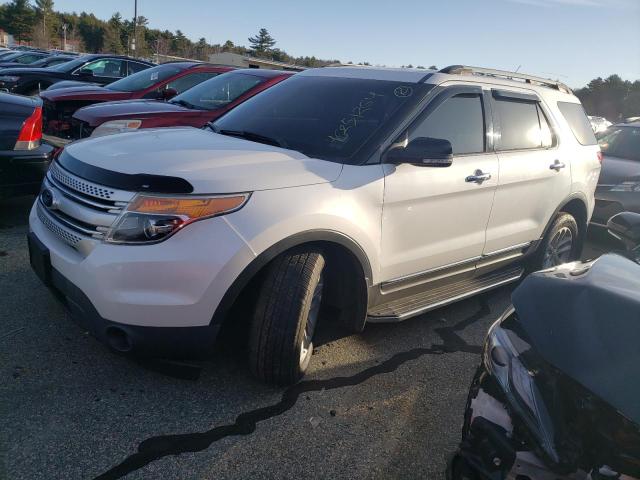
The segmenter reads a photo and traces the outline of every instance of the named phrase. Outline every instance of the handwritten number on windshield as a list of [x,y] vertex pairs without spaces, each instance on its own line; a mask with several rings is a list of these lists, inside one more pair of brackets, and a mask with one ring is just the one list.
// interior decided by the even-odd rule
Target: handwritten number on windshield
[[378,97],[383,97],[384,95],[373,92],[369,92],[352,110],[350,113],[341,119],[339,124],[332,134],[328,136],[332,143],[336,142],[344,144],[348,141],[350,137],[349,132],[358,125],[361,120],[365,119],[368,111],[372,110]]

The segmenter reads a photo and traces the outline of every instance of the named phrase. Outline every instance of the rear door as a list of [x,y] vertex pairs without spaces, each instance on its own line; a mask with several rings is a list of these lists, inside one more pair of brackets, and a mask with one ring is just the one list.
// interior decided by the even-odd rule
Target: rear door
[[560,149],[558,143],[557,128],[547,108],[535,93],[511,90],[493,89],[491,97],[494,126],[494,140],[499,162],[499,181],[491,214],[487,228],[487,238],[484,253],[489,254],[505,249],[522,246],[540,238],[546,225],[560,204],[568,197],[571,187],[571,159],[566,157],[567,150]]

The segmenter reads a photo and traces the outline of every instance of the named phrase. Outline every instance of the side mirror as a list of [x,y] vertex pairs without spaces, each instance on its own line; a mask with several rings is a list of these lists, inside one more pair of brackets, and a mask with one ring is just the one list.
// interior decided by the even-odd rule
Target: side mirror
[[608,232],[613,236],[623,242],[628,250],[632,250],[640,245],[640,214],[629,212],[622,212],[610,218],[607,224]]
[[163,100],[168,100],[178,95],[178,91],[173,88],[168,88],[161,91],[159,97]]
[[453,161],[452,146],[448,140],[435,138],[423,137],[418,137],[409,142],[404,148],[399,146],[392,149],[388,152],[386,159],[387,163],[399,164],[408,163],[419,166],[432,167],[450,167]]
[[84,77],[90,77],[94,76],[94,74],[92,70],[87,68],[84,68],[79,70],[78,75]]

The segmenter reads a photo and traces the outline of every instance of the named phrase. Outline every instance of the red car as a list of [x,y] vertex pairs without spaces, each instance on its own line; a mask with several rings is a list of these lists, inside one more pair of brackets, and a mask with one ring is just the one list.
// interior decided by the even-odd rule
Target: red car
[[40,94],[43,100],[43,117],[44,140],[59,147],[78,137],[76,132],[71,132],[71,117],[76,110],[92,104],[120,100],[148,99],[167,100],[202,82],[223,73],[231,71],[234,67],[212,65],[195,62],[176,62],[159,65],[136,73],[105,86],[93,85],[83,85],[44,91]]
[[150,100],[141,100],[112,102],[93,105],[79,109],[73,116],[70,138],[74,140],[91,136],[99,136],[146,128],[185,126],[202,127],[251,97],[291,76],[295,72],[257,69],[234,70],[206,81],[194,87],[166,102]]

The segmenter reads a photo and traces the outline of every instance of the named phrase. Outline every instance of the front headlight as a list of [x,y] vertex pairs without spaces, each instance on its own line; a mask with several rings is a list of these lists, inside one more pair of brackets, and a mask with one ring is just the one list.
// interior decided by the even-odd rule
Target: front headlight
[[200,220],[230,213],[238,210],[244,206],[250,196],[250,193],[221,196],[178,196],[180,197],[141,194],[137,195],[127,208],[114,223],[107,233],[105,241],[110,243],[129,244],[143,244],[156,243],[164,240],[194,221]]
[[560,459],[555,447],[553,423],[543,398],[536,383],[535,376],[519,359],[519,354],[506,332],[500,325],[502,319],[514,313],[512,309],[500,320],[493,324],[489,331],[484,352],[484,364],[496,380],[504,392],[510,404],[532,433],[537,439],[540,445],[553,461],[558,463]]
[[609,191],[616,192],[626,192],[631,193],[636,192],[640,192],[640,182],[630,181],[626,181],[614,186]]
[[0,76],[0,81],[3,82],[9,83],[13,83],[18,81],[20,77],[16,76],[10,76],[6,75],[8,76]]
[[102,124],[95,128],[90,137],[97,137],[137,130],[141,126],[142,122],[141,120],[114,120],[112,121],[108,121]]

